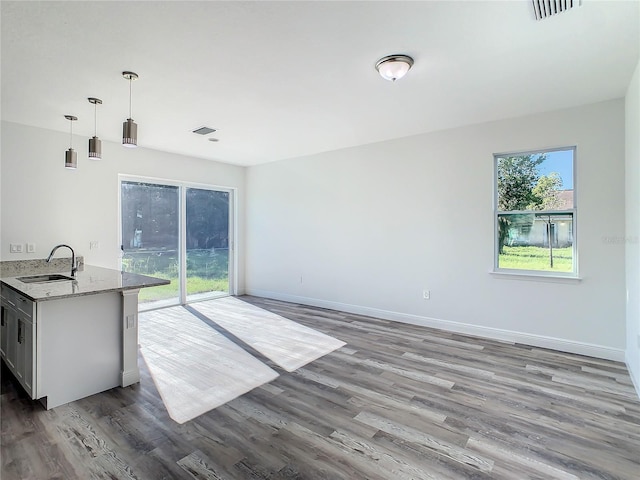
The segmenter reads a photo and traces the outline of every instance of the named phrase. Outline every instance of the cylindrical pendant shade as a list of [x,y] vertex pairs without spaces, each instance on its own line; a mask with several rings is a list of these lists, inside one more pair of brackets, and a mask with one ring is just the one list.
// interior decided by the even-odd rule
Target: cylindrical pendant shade
[[94,160],[101,160],[101,140],[95,136],[89,139],[89,150],[88,155],[89,159]]
[[69,143],[70,147],[65,154],[65,168],[72,169],[77,169],[77,152],[74,151],[72,147],[73,141],[73,122],[77,121],[77,117],[72,115],[67,115],[63,116],[70,122],[70,138]]
[[97,105],[102,105],[102,100],[98,98],[92,97],[88,98],[89,103],[94,104],[94,136],[89,139],[88,158],[91,160],[101,160],[102,155],[101,148],[101,140],[97,136]]
[[65,156],[65,168],[72,169],[76,169],[77,167],[77,152],[72,149],[74,148],[70,148],[66,151]]
[[130,118],[123,122],[123,137],[122,142],[123,146],[133,148],[137,147],[137,124]]

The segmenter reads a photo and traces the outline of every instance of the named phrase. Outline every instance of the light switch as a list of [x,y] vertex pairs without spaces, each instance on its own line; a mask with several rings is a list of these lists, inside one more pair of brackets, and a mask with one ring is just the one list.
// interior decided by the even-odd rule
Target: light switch
[[36,251],[36,247],[35,243],[27,243],[27,253],[35,253]]
[[21,244],[10,244],[10,253],[22,253],[23,251],[23,245]]
[[135,328],[136,324],[136,315],[129,315],[126,317],[127,321],[127,329]]

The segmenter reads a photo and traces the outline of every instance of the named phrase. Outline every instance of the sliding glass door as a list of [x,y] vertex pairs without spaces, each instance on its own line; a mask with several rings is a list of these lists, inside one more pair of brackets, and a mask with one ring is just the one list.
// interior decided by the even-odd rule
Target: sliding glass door
[[148,304],[156,308],[180,303],[179,265],[180,261],[179,189],[175,186],[135,182],[121,182],[121,231],[122,267],[124,271],[154,276],[171,280],[171,284],[152,288],[141,289],[139,296],[139,304]]
[[170,285],[141,290],[139,297],[140,309],[145,310],[223,296],[230,294],[233,259],[232,250],[232,191],[184,184],[127,179],[123,177],[120,182],[121,198],[121,233],[122,267],[124,271],[155,276],[171,280]]
[[229,211],[230,213],[229,192],[197,188],[186,188],[186,301],[191,301],[229,294]]

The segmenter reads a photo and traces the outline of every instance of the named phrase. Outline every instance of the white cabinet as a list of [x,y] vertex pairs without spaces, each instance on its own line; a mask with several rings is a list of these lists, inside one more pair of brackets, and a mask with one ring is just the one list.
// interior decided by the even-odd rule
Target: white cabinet
[[7,337],[7,344],[5,360],[11,371],[14,373],[17,356],[17,312],[9,306],[5,305],[4,311]]
[[1,336],[0,343],[0,354],[11,371],[32,399],[36,397],[35,373],[34,369],[36,348],[35,350],[35,303],[16,292],[6,288],[2,288],[2,319],[0,329]]
[[23,384],[26,391],[32,398],[36,398],[34,385],[35,383],[35,372],[34,368],[35,362],[35,348],[36,340],[34,334],[33,322],[29,321],[25,321],[23,325],[23,341],[18,348],[18,357],[19,359],[22,352],[23,358],[23,370],[22,368],[24,382]]
[[7,334],[8,323],[5,316],[5,307],[3,302],[0,308],[1,308],[0,313],[0,357],[4,359],[6,356],[7,347],[8,343],[8,332]]
[[17,323],[18,333],[17,331],[16,364],[16,376],[28,394],[33,398],[34,364],[34,348],[33,325],[30,319],[25,316],[19,316]]

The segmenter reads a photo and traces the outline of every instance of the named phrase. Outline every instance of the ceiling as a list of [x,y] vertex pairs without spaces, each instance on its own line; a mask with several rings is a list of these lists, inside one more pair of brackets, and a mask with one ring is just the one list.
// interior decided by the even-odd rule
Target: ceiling
[[[466,125],[623,97],[639,57],[640,1],[582,1],[582,7],[536,22],[531,1],[332,2],[274,1],[78,2],[1,2],[2,120],[66,132],[70,129],[64,114],[77,115],[73,133],[93,136],[95,112],[86,97],[98,97],[104,101],[98,108],[98,137],[120,142],[123,121],[128,117],[129,84],[120,74],[126,69],[140,74],[133,84],[133,118],[138,124],[139,146],[240,165],[252,165]],[[411,55],[416,62],[406,77],[394,83],[382,79],[373,68],[379,57],[398,53]],[[190,132],[203,124],[219,130],[206,138]]]

